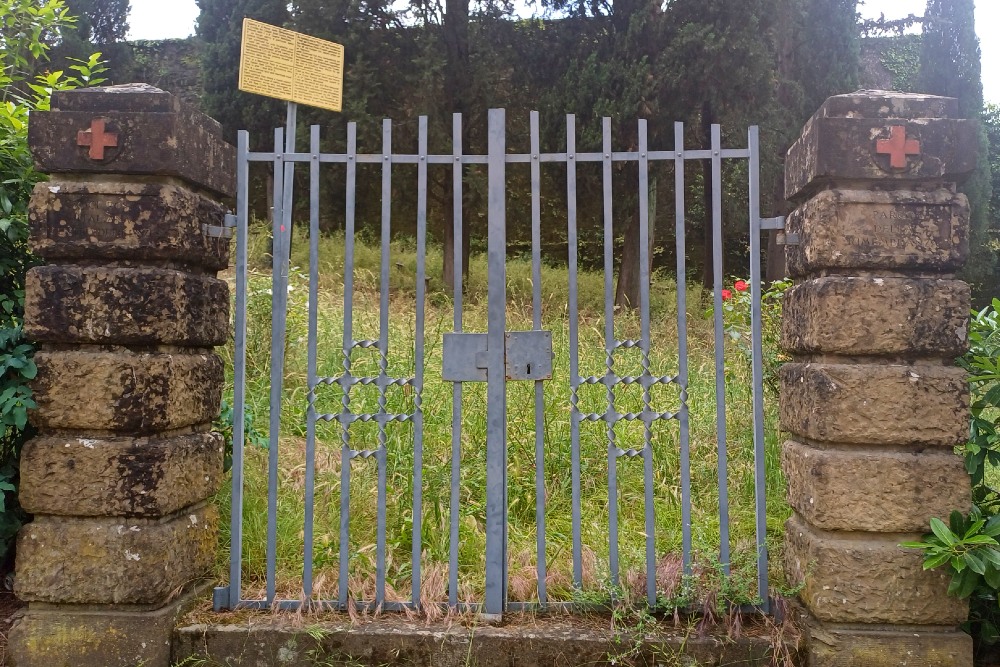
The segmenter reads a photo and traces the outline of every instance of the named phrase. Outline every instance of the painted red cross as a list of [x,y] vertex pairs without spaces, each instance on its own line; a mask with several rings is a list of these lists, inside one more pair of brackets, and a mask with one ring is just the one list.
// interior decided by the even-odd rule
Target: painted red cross
[[877,154],[886,154],[890,156],[891,167],[895,169],[903,169],[907,167],[907,157],[920,155],[921,150],[920,141],[906,138],[906,128],[902,126],[891,126],[890,131],[890,139],[878,139],[876,150]]
[[105,157],[105,148],[118,147],[118,133],[106,132],[106,121],[103,119],[92,120],[90,129],[78,132],[78,145],[82,147],[90,147],[89,156],[91,160],[103,160]]

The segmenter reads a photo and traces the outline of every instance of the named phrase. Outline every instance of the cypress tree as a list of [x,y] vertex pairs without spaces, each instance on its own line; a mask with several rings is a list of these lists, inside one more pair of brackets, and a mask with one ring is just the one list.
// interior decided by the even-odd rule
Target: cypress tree
[[197,0],[200,13],[195,34],[203,41],[202,60],[205,92],[203,100],[203,110],[222,124],[227,141],[235,142],[237,130],[249,129],[253,145],[273,146],[272,129],[283,124],[282,104],[277,101],[238,91],[238,81],[243,19],[247,17],[274,25],[283,26],[288,20],[287,4],[281,0]]
[[67,0],[66,4],[70,9],[70,13],[77,16],[76,36],[82,40],[98,45],[106,45],[124,41],[129,29],[130,0]]
[[[975,30],[974,0],[928,0],[924,22],[920,77],[922,92],[958,98],[961,117],[981,120],[983,112],[983,96],[979,42]],[[970,238],[970,257],[961,277],[973,286],[974,302],[981,303],[988,300],[988,290],[996,290],[997,279],[997,249],[991,238],[991,223],[989,215],[989,205],[992,195],[989,145],[985,129],[981,127],[979,163],[976,171],[963,186],[962,191],[968,196],[971,209]]]

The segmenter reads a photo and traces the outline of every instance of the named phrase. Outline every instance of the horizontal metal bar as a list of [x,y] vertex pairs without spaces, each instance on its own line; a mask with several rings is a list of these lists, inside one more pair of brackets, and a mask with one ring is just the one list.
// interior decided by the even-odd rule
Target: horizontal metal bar
[[222,238],[229,239],[233,238],[235,231],[234,227],[227,226],[223,227],[210,225],[204,222],[201,226],[203,235],[210,238]]
[[614,374],[606,374],[602,376],[588,376],[579,378],[579,383],[591,385],[600,384],[613,386],[639,384],[642,386],[652,386],[658,384],[671,384],[677,380],[678,376],[654,376],[650,375],[632,376],[618,376]]
[[317,414],[316,419],[328,422],[332,421],[336,421],[342,424],[350,424],[356,422],[364,422],[387,423],[396,422],[405,423],[413,419],[413,413],[338,413],[336,414]]
[[[346,163],[351,160],[359,164],[379,164],[387,161],[391,164],[417,164],[424,161],[429,164],[487,164],[487,155],[465,155],[459,158],[453,155],[385,154],[363,154],[351,155],[335,153],[325,153],[317,155],[321,163]],[[605,154],[598,152],[570,153],[512,153],[505,156],[505,163],[529,163],[536,160],[545,163],[565,163],[569,161],[584,162],[600,162],[605,160]],[[271,162],[280,159],[286,162],[309,162],[317,157],[314,153],[281,153],[253,152],[248,154],[248,162]],[[650,151],[643,157],[649,161],[673,161],[679,159],[675,151]],[[612,162],[638,162],[641,156],[639,152],[633,151],[611,152]],[[714,158],[715,154],[712,150],[692,150],[683,152],[681,159],[688,160],[701,160]],[[745,159],[749,157],[749,151],[745,149],[721,149],[721,159]]]
[[760,230],[781,230],[785,228],[786,220],[786,216],[779,216],[777,217],[760,219]]
[[[296,611],[303,609],[322,611],[345,611],[351,603],[358,612],[375,612],[378,606],[372,601],[360,601],[344,604],[336,600],[290,600],[277,600],[271,604],[265,600],[241,600],[235,610],[263,610]],[[512,612],[528,612],[595,613],[611,611],[612,599],[605,602],[507,602],[506,610]],[[483,605],[478,603],[460,603],[453,605],[443,602],[429,604],[442,611],[453,610],[460,613],[480,613]],[[415,610],[417,606],[410,602],[396,602],[386,601],[380,606],[383,612],[398,613]],[[742,604],[732,610],[745,615],[764,613],[760,606],[752,604]],[[682,614],[699,614],[702,607],[691,606],[679,609]],[[656,606],[657,610],[669,610],[674,608],[663,606]]]
[[317,378],[315,384],[311,387],[314,389],[320,386],[327,386],[335,384],[353,386],[359,385],[394,386],[406,386],[415,384],[415,378],[394,378],[386,376],[355,376],[343,375],[334,377]]
[[594,422],[603,421],[609,423],[616,423],[620,421],[635,421],[652,422],[661,420],[665,421],[675,419],[679,416],[680,412],[666,412],[644,411],[640,413],[620,413],[608,411],[603,413],[579,413],[579,419],[582,421]]

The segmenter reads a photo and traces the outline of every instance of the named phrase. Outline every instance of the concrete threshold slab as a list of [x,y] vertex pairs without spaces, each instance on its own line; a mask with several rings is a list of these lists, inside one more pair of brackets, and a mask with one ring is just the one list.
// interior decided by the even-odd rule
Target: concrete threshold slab
[[346,617],[283,615],[244,616],[232,624],[192,624],[177,628],[174,635],[173,664],[178,667],[371,667],[390,665],[429,667],[556,667],[586,665],[641,665],[669,667],[795,667],[796,648],[775,629],[752,627],[734,639],[723,631],[700,635],[693,625],[675,628],[659,624],[644,635],[635,628],[616,627],[611,618],[522,616],[511,618],[502,626],[484,625],[466,617],[434,622],[414,621],[396,615],[352,622]]

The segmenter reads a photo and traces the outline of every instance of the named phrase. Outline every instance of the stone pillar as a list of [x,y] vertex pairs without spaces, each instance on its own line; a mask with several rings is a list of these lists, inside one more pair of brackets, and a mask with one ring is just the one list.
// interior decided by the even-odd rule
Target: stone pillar
[[30,142],[39,170],[51,174],[51,181],[37,185],[30,206],[31,248],[45,263],[29,271],[26,290],[25,334],[38,343],[34,422],[40,434],[24,446],[21,464],[21,503],[35,518],[18,535],[15,591],[30,606],[9,637],[16,667],[123,666],[168,667],[174,619],[213,566],[217,543],[218,512],[207,500],[222,483],[223,443],[210,424],[218,416],[224,375],[222,361],[211,350],[228,339],[229,287],[215,275],[228,265],[228,242],[211,236],[212,227],[223,227],[225,210],[217,198],[234,192],[234,151],[222,138],[218,123],[186,107],[170,94],[143,84],[54,93],[51,112],[31,113]]
[[967,618],[968,604],[947,595],[948,574],[922,570],[922,553],[897,546],[929,530],[929,519],[971,509],[970,483],[961,459],[952,451],[968,434],[969,398],[965,373],[953,363],[968,347],[969,286],[953,277],[968,255],[969,205],[955,185],[975,168],[977,145],[974,122],[955,118],[958,108],[954,99],[873,91],[828,98],[789,151],[786,164],[786,196],[799,206],[788,220],[787,231],[799,234],[799,245],[787,248],[788,269],[797,282],[786,297],[781,345],[794,357],[781,371],[781,424],[790,435],[782,453],[793,515],[786,526],[785,563],[792,579],[805,583],[800,595],[807,623],[808,666],[971,666],[972,640],[955,627]]

